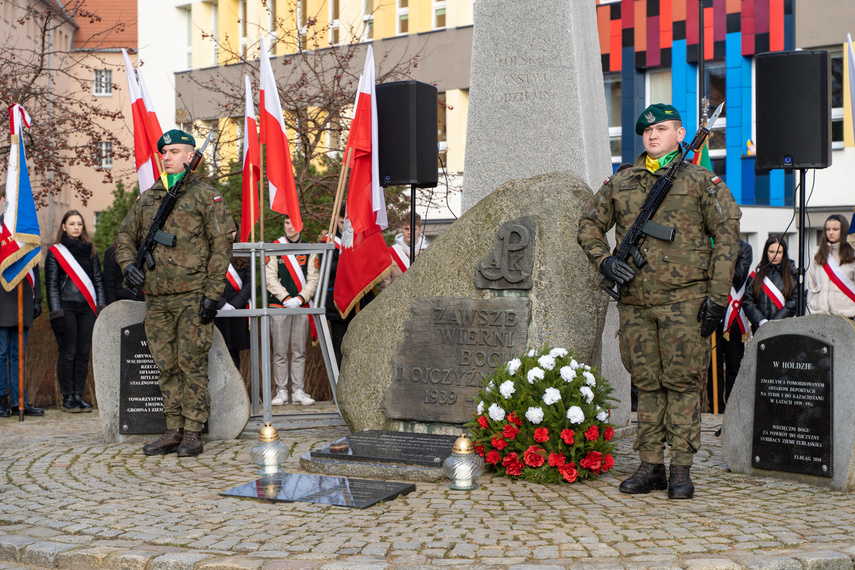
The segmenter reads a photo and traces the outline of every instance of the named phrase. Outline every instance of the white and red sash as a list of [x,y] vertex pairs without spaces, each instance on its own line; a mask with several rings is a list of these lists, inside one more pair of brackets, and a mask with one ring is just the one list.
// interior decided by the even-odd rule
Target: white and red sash
[[833,284],[851,300],[855,303],[855,285],[844,273],[836,261],[829,255],[823,269]]
[[763,290],[777,308],[779,311],[783,308],[786,302],[782,293],[768,277],[764,277],[762,285]]
[[[299,293],[301,293],[306,283],[306,277],[295,255],[291,254],[285,254],[280,256]],[[276,240],[274,243],[285,244],[290,243],[284,235]],[[313,306],[313,303],[308,300],[301,306],[306,307]]]
[[90,278],[68,249],[62,244],[58,243],[50,247],[50,251],[52,251],[65,272],[69,276],[80,291],[92,309],[97,315],[96,302],[96,293],[94,285]]
[[[339,236],[335,236],[334,241],[336,250],[341,250],[342,246],[341,237]],[[324,236],[323,241],[326,243],[330,242],[329,241],[329,236],[328,234]]]
[[410,264],[409,255],[402,245],[396,243],[389,248],[389,252],[393,260],[401,271],[403,273],[409,268]]
[[35,298],[35,293],[34,272],[32,269],[27,273],[26,278],[31,287],[33,298]]
[[[750,324],[742,308],[742,301],[748,280],[746,280],[738,291],[731,287],[725,319],[724,331],[729,331],[734,322],[737,323],[742,334],[744,334],[749,330]],[[751,278],[755,274],[751,272]]]
[[[233,265],[230,263],[227,270],[226,279],[236,292],[239,292],[242,288],[243,285],[242,280]],[[247,310],[251,307],[248,301],[246,305]]]

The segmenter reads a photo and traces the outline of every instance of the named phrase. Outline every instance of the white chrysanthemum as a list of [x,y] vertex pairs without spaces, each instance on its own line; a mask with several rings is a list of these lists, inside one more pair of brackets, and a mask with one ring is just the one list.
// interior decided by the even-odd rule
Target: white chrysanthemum
[[526,418],[533,424],[540,424],[542,421],[544,416],[542,408],[538,407],[529,407],[525,414]]
[[534,355],[535,357],[536,351],[535,349],[530,349],[527,354],[528,357],[533,357]]
[[587,364],[583,365],[583,366],[586,371],[590,371],[591,369],[592,368],[588,365]]
[[544,378],[545,374],[541,368],[535,367],[528,371],[527,377],[529,384],[533,384],[535,379],[539,379],[541,380]]
[[580,388],[580,393],[586,398],[586,402],[590,404],[592,401],[594,397],[593,391],[589,388],[590,387],[584,386]]
[[554,348],[549,352],[549,356],[553,357],[554,358],[562,358],[568,354],[567,350],[563,348]]
[[598,420],[602,422],[608,421],[607,420],[609,416],[608,412],[605,410],[601,410],[596,416],[597,420]]
[[498,404],[494,403],[489,406],[488,413],[491,419],[495,421],[502,421],[505,417],[505,411]]
[[495,386],[492,380],[491,380],[486,387],[486,391],[490,392],[491,390],[492,392],[495,387]]
[[571,359],[571,361],[569,365],[573,370],[577,369],[580,365],[579,364],[575,359]]
[[483,414],[484,408],[484,402],[482,401],[481,400],[478,404],[477,408],[477,412],[479,415]]
[[560,369],[560,375],[563,380],[568,383],[574,380],[576,375],[574,370],[570,366],[565,366]]
[[521,365],[521,359],[515,358],[508,362],[508,371],[510,375],[515,375]]
[[580,407],[576,406],[571,406],[567,413],[567,418],[571,423],[576,424],[581,424],[585,419],[584,413]]
[[538,363],[543,369],[548,370],[552,370],[555,366],[555,360],[552,356],[544,355],[538,358]]
[[558,389],[550,387],[546,389],[542,399],[545,404],[551,405],[559,401],[561,397],[560,392]]
[[594,376],[591,372],[587,370],[583,372],[583,375],[585,379],[585,384],[588,386],[592,387],[596,386],[596,380]]
[[500,385],[499,390],[503,398],[507,399],[511,397],[515,390],[514,382],[510,380],[507,380]]

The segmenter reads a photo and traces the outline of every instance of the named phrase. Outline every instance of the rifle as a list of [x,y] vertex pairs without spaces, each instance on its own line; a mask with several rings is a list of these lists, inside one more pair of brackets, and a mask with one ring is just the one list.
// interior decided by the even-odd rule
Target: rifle
[[[642,255],[639,248],[648,236],[669,241],[674,241],[677,229],[664,226],[651,220],[667,195],[679,170],[682,166],[689,151],[697,151],[708,137],[713,125],[723,108],[723,101],[715,111],[708,124],[700,127],[692,141],[689,145],[685,145],[680,156],[672,160],[664,175],[660,176],[649,192],[642,206],[639,214],[624,237],[615,255],[622,261],[626,262],[630,256],[638,269],[642,268],[648,263]],[[619,302],[621,296],[620,285],[604,277],[598,285],[615,300]]]
[[[150,272],[156,266],[152,253],[158,243],[168,247],[175,247],[177,237],[162,230],[162,229],[186,183],[188,177],[187,173],[196,171],[203,157],[203,153],[210,142],[214,132],[212,129],[201,148],[195,151],[189,164],[184,163],[185,174],[173,187],[168,189],[154,218],[151,226],[141,244],[134,263],[142,272],[146,266]],[[125,288],[135,295],[137,294],[136,287],[124,282]]]

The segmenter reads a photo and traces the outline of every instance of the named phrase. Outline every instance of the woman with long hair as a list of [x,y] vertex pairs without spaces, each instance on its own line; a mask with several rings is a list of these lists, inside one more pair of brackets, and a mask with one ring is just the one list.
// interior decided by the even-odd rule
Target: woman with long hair
[[763,257],[753,276],[747,283],[742,306],[754,332],[762,325],[770,320],[779,320],[796,315],[797,299],[793,274],[793,262],[789,259],[786,241],[779,235],[771,234],[763,247]]
[[70,210],[63,217],[54,245],[49,248],[45,264],[46,286],[50,323],[58,343],[57,379],[63,399],[61,411],[74,413],[91,411],[91,405],[82,399],[88,372],[93,330],[97,314],[106,303],[105,293],[100,264],[80,211]]
[[808,311],[813,314],[834,314],[851,318],[855,317],[855,250],[846,240],[850,224],[843,216],[834,214],[828,217],[824,226],[824,235],[820,242],[814,261],[808,273],[808,287],[807,305]]

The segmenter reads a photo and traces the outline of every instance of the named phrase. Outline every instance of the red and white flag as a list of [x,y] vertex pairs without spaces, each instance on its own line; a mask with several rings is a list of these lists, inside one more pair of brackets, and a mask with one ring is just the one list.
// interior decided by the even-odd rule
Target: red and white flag
[[162,136],[163,132],[156,114],[154,110],[154,105],[148,92],[146,84],[144,80],[142,69],[137,69],[137,77],[139,82],[140,90],[145,110],[147,120],[146,129],[150,144],[153,153],[157,151],[157,143]]
[[241,232],[240,241],[247,242],[252,228],[258,220],[260,215],[260,209],[256,184],[260,178],[260,156],[259,141],[249,77],[245,76],[246,99],[245,108],[244,142],[243,149],[243,171]]
[[334,288],[334,302],[344,319],[364,295],[377,283],[391,271],[392,261],[381,231],[388,226],[384,195],[379,183],[379,172],[377,150],[377,113],[376,108],[373,48],[369,45],[364,70],[360,80],[353,120],[351,124],[345,155],[350,154],[352,163],[349,179],[345,226]]
[[160,171],[157,165],[157,141],[163,133],[159,131],[159,123],[155,117],[152,123],[153,109],[148,109],[127,52],[123,47],[122,52],[125,62],[133,122],[135,161],[139,184],[141,193],[149,189],[160,175]]
[[289,144],[284,123],[277,86],[269,59],[266,38],[262,36],[260,62],[260,122],[261,142],[266,145],[266,163],[269,186],[269,197],[271,209],[289,216],[295,231],[300,232],[303,227],[294,177]]

